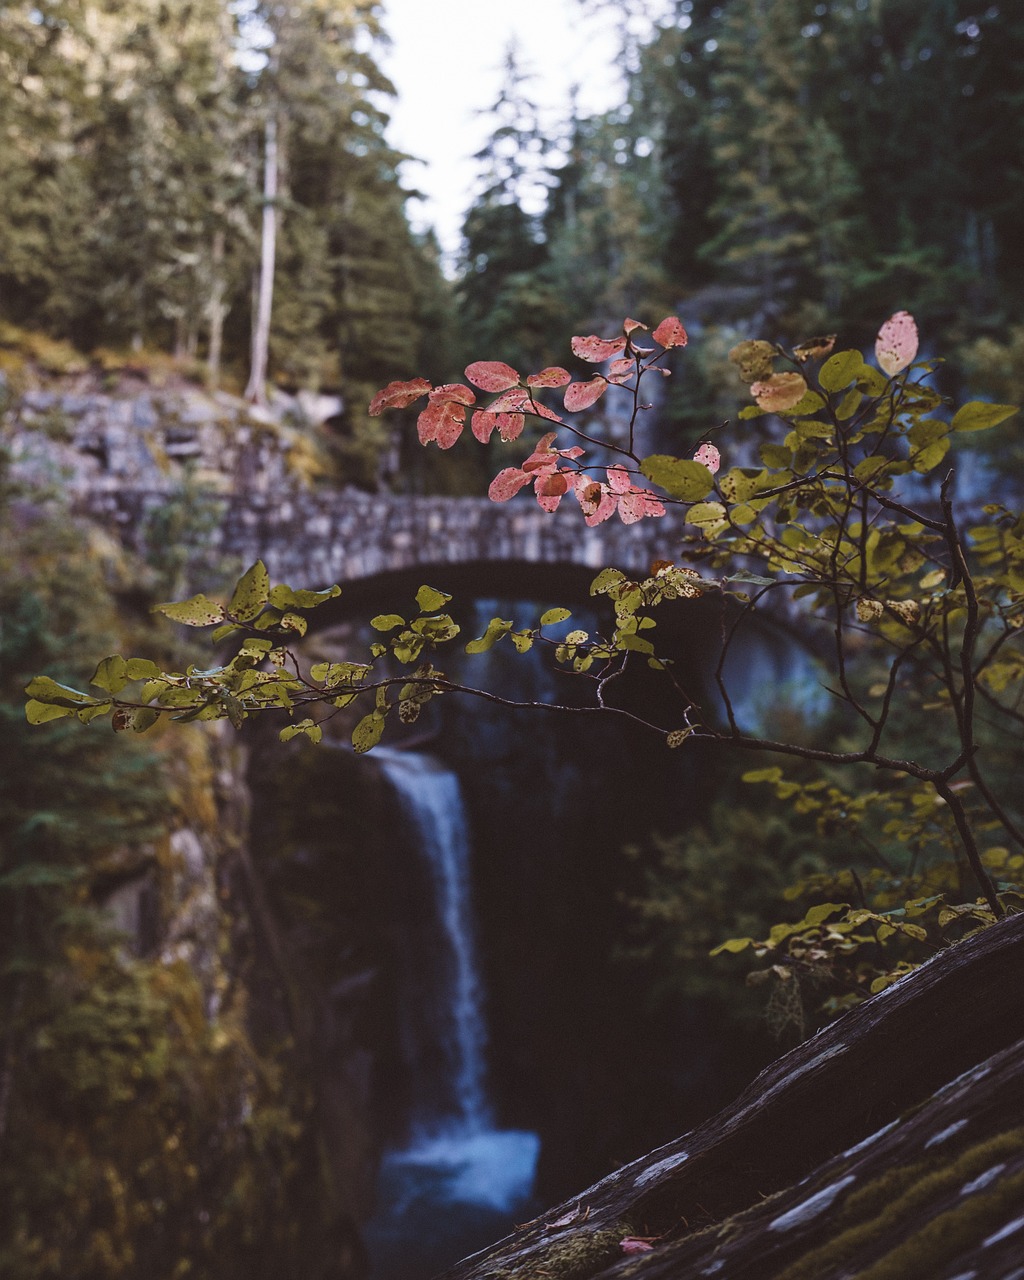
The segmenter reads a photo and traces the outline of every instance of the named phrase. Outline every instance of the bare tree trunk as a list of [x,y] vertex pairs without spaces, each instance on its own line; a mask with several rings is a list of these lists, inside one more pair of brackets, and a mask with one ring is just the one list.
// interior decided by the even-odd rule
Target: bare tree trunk
[[223,327],[227,309],[224,304],[226,285],[223,272],[223,265],[225,253],[225,236],[223,228],[218,228],[214,233],[211,256],[212,279],[207,310],[209,326],[207,361],[207,384],[210,389],[216,389],[219,383],[223,338]]
[[262,405],[266,403],[266,386],[275,265],[277,223],[278,150],[276,117],[272,111],[267,120],[265,142],[262,226],[259,283],[252,333],[250,376],[244,396],[251,402]]

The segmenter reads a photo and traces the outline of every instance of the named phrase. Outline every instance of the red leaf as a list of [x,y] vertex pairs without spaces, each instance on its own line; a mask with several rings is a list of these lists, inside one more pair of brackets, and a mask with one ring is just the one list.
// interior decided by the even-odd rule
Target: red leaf
[[510,442],[518,438],[524,429],[525,419],[522,413],[502,413],[498,415],[498,429],[501,439],[506,442]]
[[624,321],[623,327],[624,331],[628,336],[637,329],[642,329],[646,331],[648,327],[640,322],[628,317]]
[[536,374],[532,374],[527,377],[526,382],[529,387],[558,387],[566,385],[571,381],[571,375],[562,367],[549,367]]
[[394,381],[376,393],[370,403],[368,411],[371,416],[378,416],[384,410],[390,408],[405,408],[421,396],[431,390],[431,384],[423,378],[417,378],[410,381]]
[[573,383],[568,386],[565,393],[565,407],[568,412],[578,412],[594,404],[607,390],[609,383],[602,377],[598,376],[587,383]]
[[461,434],[465,423],[465,405],[451,400],[441,400],[430,403],[420,414],[417,421],[418,434],[421,444],[436,442],[441,449],[447,449],[453,446]]
[[913,317],[905,310],[896,313],[882,325],[877,337],[875,347],[876,357],[881,368],[891,378],[910,365],[918,352],[918,330]]
[[519,385],[520,377],[519,373],[509,365],[499,361],[481,361],[470,364],[465,370],[465,377],[477,387],[488,392],[500,392]]
[[470,388],[462,384],[444,384],[435,388],[430,392],[429,399],[433,402],[454,402],[466,406],[470,406],[476,403],[476,395]]
[[678,318],[674,317],[668,317],[657,326],[652,335],[655,341],[664,348],[668,349],[686,346],[688,341],[686,332]]
[[594,336],[574,336],[571,340],[571,348],[574,355],[590,363],[600,363],[620,353],[625,349],[626,341],[624,337],[611,340],[607,340]]
[[515,411],[524,411],[524,408],[529,406],[529,392],[523,389],[517,388],[509,390],[497,397],[488,407],[488,412],[495,413]]
[[628,358],[617,359],[612,361],[605,375],[608,381],[621,385],[630,379],[636,371],[636,366],[633,358]]
[[543,476],[538,476],[535,487],[538,494],[546,497],[561,496],[567,492],[569,486],[566,476],[559,470]]
[[649,1241],[642,1238],[629,1236],[624,1238],[620,1241],[620,1249],[625,1254],[634,1254],[645,1253],[653,1250],[653,1246]]
[[538,416],[562,424],[563,419],[538,400],[532,399],[529,391],[522,389],[512,389],[502,394],[488,406],[488,411],[494,413],[519,412]]
[[484,410],[477,410],[472,414],[471,425],[472,434],[482,443],[487,444],[498,423],[498,415]]
[[495,502],[504,502],[509,500],[531,481],[531,476],[518,468],[505,468],[492,480],[488,489],[488,497]]

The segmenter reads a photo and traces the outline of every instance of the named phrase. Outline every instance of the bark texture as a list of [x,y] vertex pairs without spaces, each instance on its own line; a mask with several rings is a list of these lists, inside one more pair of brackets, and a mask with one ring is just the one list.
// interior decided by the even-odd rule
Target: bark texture
[[584,1280],[625,1276],[654,1280],[720,1276],[724,1280],[970,1280],[1024,1278],[1024,1174],[1024,916],[1015,915],[955,946],[773,1063],[732,1105],[692,1132],[636,1161],[448,1272],[446,1280]]

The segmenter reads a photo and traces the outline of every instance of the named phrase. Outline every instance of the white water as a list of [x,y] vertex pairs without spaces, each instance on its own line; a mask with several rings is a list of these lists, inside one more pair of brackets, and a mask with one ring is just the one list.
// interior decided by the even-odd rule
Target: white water
[[[414,1090],[411,1139],[406,1147],[385,1154],[381,1174],[383,1198],[389,1202],[386,1211],[394,1224],[423,1204],[475,1206],[507,1214],[531,1195],[540,1143],[535,1133],[496,1129],[487,1091],[486,1066],[487,1035],[473,919],[471,888],[471,852],[462,796],[457,777],[431,757],[380,748],[373,753],[396,794],[429,869],[434,901],[421,904],[425,912],[433,914],[430,954],[414,957],[423,1008],[410,1012],[406,1047],[413,1076],[422,1087]],[[425,1078],[429,1071],[441,1072],[442,1080]]]

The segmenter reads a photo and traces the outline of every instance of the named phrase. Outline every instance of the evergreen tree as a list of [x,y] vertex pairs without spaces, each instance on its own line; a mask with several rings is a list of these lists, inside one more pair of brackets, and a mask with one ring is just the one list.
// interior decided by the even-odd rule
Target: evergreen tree
[[464,221],[457,294],[464,331],[475,349],[488,342],[510,362],[522,366],[543,360],[548,344],[550,314],[559,302],[536,274],[547,257],[543,216],[552,179],[545,163],[552,148],[528,92],[529,78],[514,44],[506,50],[502,86],[488,113],[494,125],[483,148],[474,156],[481,169],[478,191]]
[[715,110],[710,124],[717,195],[712,211],[718,230],[700,250],[722,280],[743,286],[748,300],[744,310],[767,331],[777,330],[797,303],[816,304],[835,315],[843,300],[842,270],[852,251],[852,219],[857,193],[856,179],[813,94],[813,7],[805,0],[740,0],[729,8],[718,39],[711,79]]

